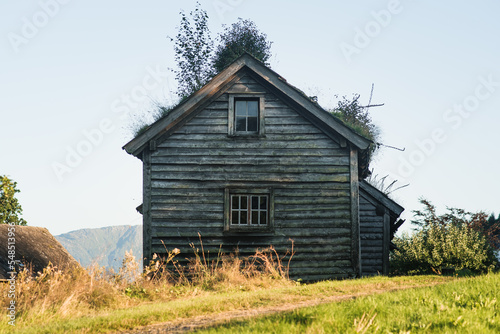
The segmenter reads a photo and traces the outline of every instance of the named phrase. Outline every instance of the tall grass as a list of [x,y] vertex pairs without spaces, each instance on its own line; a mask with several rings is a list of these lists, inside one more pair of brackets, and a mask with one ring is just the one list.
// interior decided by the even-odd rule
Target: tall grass
[[[16,280],[16,322],[20,327],[46,323],[51,321],[77,317],[97,315],[103,312],[139,305],[153,301],[167,301],[201,295],[211,292],[224,292],[234,290],[251,290],[274,286],[287,286],[293,284],[288,279],[288,267],[281,264],[281,258],[273,248],[258,250],[255,255],[247,258],[240,258],[237,253],[226,255],[220,251],[216,259],[210,261],[203,251],[203,245],[200,237],[201,253],[193,244],[194,257],[187,266],[180,266],[176,260],[179,250],[175,249],[167,252],[165,257],[155,257],[141,274],[139,265],[132,254],[127,251],[119,272],[108,271],[101,267],[94,266],[87,269],[77,267],[63,271],[50,265],[41,272],[35,273],[29,270],[25,270],[19,273]],[[8,284],[1,284],[0,289],[0,305],[8,305],[10,301],[8,294]],[[6,308],[2,308],[0,315],[4,314]]]

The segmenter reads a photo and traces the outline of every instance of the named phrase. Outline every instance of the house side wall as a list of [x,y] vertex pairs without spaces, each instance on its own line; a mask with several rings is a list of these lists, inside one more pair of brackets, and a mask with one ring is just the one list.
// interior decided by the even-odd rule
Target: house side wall
[[[176,258],[180,260],[194,256],[190,243],[201,249],[198,233],[202,238],[204,251],[213,259],[217,256],[220,247],[226,254],[238,250],[241,257],[254,254],[256,249],[273,245],[281,255],[291,248],[290,239],[294,240],[295,255],[291,262],[290,277],[314,280],[355,276],[356,266],[352,260],[352,241],[350,152],[348,147],[342,148],[335,142],[250,77],[245,75],[231,90],[241,92],[261,92],[265,94],[265,115],[266,137],[248,139],[228,137],[228,93],[222,95],[157,147],[151,154],[151,253],[160,253],[177,248],[182,252]],[[226,187],[262,188],[271,186],[274,191],[274,224],[275,230],[273,235],[250,236],[243,234],[232,236],[223,233],[224,223],[224,191]]]
[[361,259],[362,275],[368,275],[387,274],[388,253],[384,252],[384,224],[387,224],[385,217],[387,214],[377,214],[377,203],[364,191],[360,188],[360,195],[359,199],[360,205],[360,227]]

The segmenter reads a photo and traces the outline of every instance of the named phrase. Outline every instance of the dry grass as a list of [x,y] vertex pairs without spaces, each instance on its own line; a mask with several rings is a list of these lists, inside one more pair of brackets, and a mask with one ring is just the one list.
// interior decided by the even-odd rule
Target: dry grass
[[[102,268],[91,268],[87,270],[76,267],[68,271],[62,271],[50,265],[41,272],[35,273],[28,270],[21,271],[16,279],[16,303],[17,317],[30,322],[35,322],[41,319],[47,320],[69,316],[77,316],[92,313],[98,310],[117,306],[124,302],[119,286],[115,285],[108,278]],[[2,303],[6,304],[11,300],[2,288]]]
[[[201,251],[193,246],[194,257],[186,267],[180,266],[174,257],[180,252],[176,249],[168,251],[165,258],[155,257],[145,269],[143,273],[140,274],[139,265],[131,253],[126,253],[121,267],[118,273],[94,266],[87,269],[79,268],[63,271],[50,265],[41,272],[35,273],[28,270],[19,273],[16,280],[16,323],[22,325],[44,324],[50,321],[99,314],[107,310],[115,310],[157,301],[167,301],[189,298],[215,292],[242,291],[261,289],[271,287],[293,285],[288,278],[288,265],[282,263],[283,256],[280,257],[274,248],[258,250],[255,255],[248,258],[239,258],[238,253],[226,255],[220,251],[216,259],[211,261],[206,258],[203,249],[203,245],[200,239]],[[0,287],[0,303],[7,306],[10,301],[7,291],[8,285],[3,283]]]

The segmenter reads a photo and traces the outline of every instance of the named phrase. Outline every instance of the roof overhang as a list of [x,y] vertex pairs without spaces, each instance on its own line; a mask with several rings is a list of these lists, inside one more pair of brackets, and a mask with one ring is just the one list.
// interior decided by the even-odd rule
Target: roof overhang
[[396,218],[399,217],[404,210],[405,209],[382,192],[373,186],[368,182],[364,180],[359,182],[360,189],[363,190],[385,207],[392,213],[392,216]]

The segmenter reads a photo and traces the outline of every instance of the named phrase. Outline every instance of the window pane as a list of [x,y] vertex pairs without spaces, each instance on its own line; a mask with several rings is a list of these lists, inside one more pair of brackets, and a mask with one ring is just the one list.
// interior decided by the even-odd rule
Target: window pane
[[248,127],[247,131],[257,131],[257,117],[248,117]]
[[248,115],[251,116],[258,116],[258,101],[247,101],[248,105],[247,107],[248,109]]
[[267,212],[265,211],[260,211],[260,224],[262,225],[266,225],[267,223]]
[[232,209],[238,209],[239,207],[239,196],[231,196],[231,198],[232,206],[231,204]]
[[236,131],[246,131],[246,118],[244,117],[236,117]]
[[240,211],[240,224],[247,224],[247,212],[246,210],[244,211]]
[[232,211],[231,220],[231,224],[238,224],[238,216],[239,212],[237,211]]
[[260,199],[260,209],[265,210],[267,210],[267,196],[261,196]]
[[241,196],[241,209],[247,209],[247,206],[248,196]]
[[252,212],[252,216],[251,220],[252,219],[251,223],[252,225],[257,224],[259,224],[259,211],[254,211]]
[[247,113],[247,101],[236,101],[235,103],[235,107],[236,115],[241,116],[246,115]]
[[252,209],[258,209],[259,207],[259,196],[252,196]]

